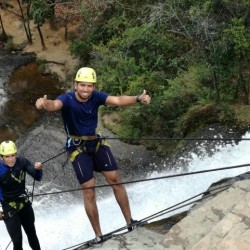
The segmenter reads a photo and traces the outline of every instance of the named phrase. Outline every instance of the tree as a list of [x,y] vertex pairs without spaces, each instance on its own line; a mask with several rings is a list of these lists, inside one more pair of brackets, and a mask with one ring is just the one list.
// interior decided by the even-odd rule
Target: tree
[[64,35],[65,40],[69,39],[68,38],[68,25],[71,24],[76,25],[76,26],[82,23],[82,20],[80,12],[81,10],[79,1],[59,1],[55,6],[54,11],[56,19],[62,22],[65,30]]
[[19,10],[20,13],[16,12],[13,5],[7,0],[3,0],[1,1],[0,2],[0,8],[13,14],[17,16],[19,20],[20,19],[21,19],[26,36],[29,43],[32,44],[32,37],[30,27],[30,15],[29,11],[30,9],[30,5],[32,0],[22,0],[24,1],[16,0]]
[[4,41],[8,40],[7,39],[7,35],[4,28],[2,18],[0,13],[0,23],[2,32],[1,36],[1,40]]
[[53,9],[50,6],[47,1],[39,0],[32,0],[31,10],[30,10],[32,18],[37,27],[39,34],[41,42],[42,48],[45,49],[47,49],[46,48],[43,36],[41,29],[41,27],[45,22],[46,20],[50,18],[53,13]]
[[249,32],[249,22],[247,25],[247,20],[249,20],[249,8],[250,2],[246,0],[240,0],[236,1],[228,0],[227,1],[221,0],[216,1],[210,0],[201,1],[197,0],[174,0],[158,4],[153,6],[150,15],[150,20],[159,27],[165,25],[165,32],[172,33],[176,36],[182,36],[183,41],[190,41],[192,53],[192,60],[200,58],[204,59],[211,72],[211,88],[214,92],[213,97],[217,103],[232,99],[235,86],[229,84],[230,80],[234,77],[234,63],[238,61],[239,53],[245,61],[250,48],[241,46],[236,53],[236,48],[233,44],[232,39],[225,35],[229,33],[228,29],[231,29],[233,19],[243,17],[242,28],[246,32],[244,33],[235,27],[234,34],[237,29],[238,44],[244,45]]

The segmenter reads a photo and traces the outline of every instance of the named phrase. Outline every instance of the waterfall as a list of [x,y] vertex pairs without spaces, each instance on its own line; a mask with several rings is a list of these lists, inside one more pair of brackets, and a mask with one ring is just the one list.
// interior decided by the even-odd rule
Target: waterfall
[[[80,243],[95,237],[84,210],[82,198],[69,192],[43,196],[38,199],[34,198],[33,207],[35,212],[37,233],[43,250],[60,250]],[[134,219],[140,220],[151,215],[176,204],[195,195],[207,190],[210,185],[215,182],[227,177],[233,177],[243,173],[249,171],[250,167],[244,167],[227,170],[210,172],[164,179],[162,178],[150,181],[140,182],[126,185],[127,191],[129,196],[132,213]],[[244,164],[248,164],[249,158],[250,140],[243,140],[237,144],[229,144],[225,146],[216,146],[213,156],[206,156],[201,158],[197,155],[191,152],[192,159],[190,159],[187,168],[189,172],[199,171],[238,165]],[[98,201],[99,215],[103,233],[107,233],[121,227],[125,226],[125,221],[112,193],[110,195],[103,197],[99,194]],[[10,241],[4,223],[0,221],[0,249],[4,250]],[[150,172],[147,178],[151,178],[167,176],[182,173],[183,168],[172,171]],[[53,182],[43,183],[39,188],[41,192],[48,189],[52,192],[59,191],[58,187],[53,187]],[[25,233],[24,235],[24,249],[29,249]],[[110,188],[105,187],[102,192],[105,194],[110,192]],[[246,133],[242,138],[250,138],[250,133]],[[181,210],[175,211],[176,214],[188,208],[186,207]],[[135,180],[141,179],[140,176],[134,176]],[[169,213],[164,216],[166,217],[173,215]],[[13,249],[11,244],[8,249]],[[154,219],[159,220],[160,218]]]

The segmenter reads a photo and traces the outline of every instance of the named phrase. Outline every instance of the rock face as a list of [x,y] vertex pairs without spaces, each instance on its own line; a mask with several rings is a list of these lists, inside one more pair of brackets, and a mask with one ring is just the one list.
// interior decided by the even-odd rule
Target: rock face
[[2,48],[0,48],[0,66],[1,64],[0,71],[0,86],[7,81],[11,74],[15,69],[35,60],[35,58],[36,58],[34,53],[29,53],[25,54],[15,53],[11,54],[9,51]]
[[246,249],[250,249],[250,182],[249,178],[244,180],[236,181],[231,187],[212,198],[207,199],[192,209],[187,217],[171,228],[171,229],[164,238],[162,245],[167,249],[175,250],[188,249],[196,250],[209,249],[238,249],[242,250]]
[[[234,182],[230,187],[216,195],[208,198],[204,197],[203,201],[192,208],[186,217],[172,227],[165,235],[148,230],[147,227],[140,227],[125,235],[116,237],[103,243],[101,248],[105,250],[112,250],[121,249],[128,250],[151,249],[190,250],[250,250],[250,244],[250,173],[244,175],[244,178],[231,179],[230,182]],[[228,183],[222,182],[222,187]],[[78,247],[80,250],[85,248]],[[100,246],[98,244],[96,248]]]

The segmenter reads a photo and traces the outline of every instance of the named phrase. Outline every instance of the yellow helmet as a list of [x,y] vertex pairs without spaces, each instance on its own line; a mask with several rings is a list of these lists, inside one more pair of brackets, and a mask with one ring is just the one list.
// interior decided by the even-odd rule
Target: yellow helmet
[[97,82],[96,73],[94,69],[87,67],[83,67],[79,69],[76,75],[75,80],[75,81],[84,82],[96,83]]
[[0,155],[9,155],[14,154],[18,151],[17,150],[15,143],[12,141],[3,141],[0,145]]

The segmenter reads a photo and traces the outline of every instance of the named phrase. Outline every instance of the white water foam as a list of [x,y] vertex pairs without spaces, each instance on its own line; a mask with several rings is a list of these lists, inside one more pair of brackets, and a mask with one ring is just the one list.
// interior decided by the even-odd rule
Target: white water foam
[[[43,250],[61,250],[78,244],[94,237],[95,236],[85,213],[82,200],[77,200],[71,193],[64,194],[45,196],[38,201],[34,200],[33,206],[35,211],[37,232]],[[206,190],[213,183],[227,177],[232,177],[241,174],[250,170],[250,167],[211,172],[186,176],[162,179],[131,184],[127,186],[127,190],[130,200],[132,212],[134,219],[140,220],[185,200]],[[215,151],[216,152],[212,157],[205,156],[202,160],[197,155],[192,154],[193,159],[189,162],[188,171],[191,172],[240,165],[249,163],[249,159],[250,141],[242,141],[237,145],[218,146]],[[107,233],[121,227],[125,226],[125,222],[113,195],[98,200],[98,205],[103,233]],[[0,249],[5,250],[10,240],[5,228],[4,223],[0,221]],[[178,170],[174,172],[165,171],[160,173],[154,172],[147,177],[152,178],[165,176],[182,173]],[[24,235],[24,249],[29,249],[25,234]],[[243,138],[250,138],[250,134],[248,132]],[[12,244],[7,248],[12,250]],[[172,213],[178,213],[182,210],[179,210]],[[164,216],[169,217],[170,213]],[[44,187],[47,187],[45,182]]]
[[8,99],[5,92],[1,87],[0,89],[0,110],[1,110],[3,106],[7,101]]

